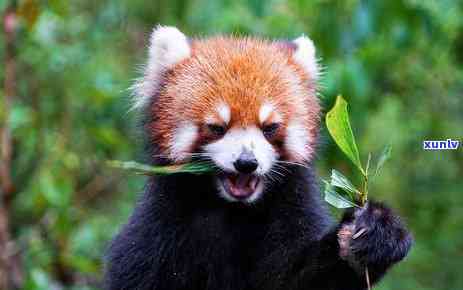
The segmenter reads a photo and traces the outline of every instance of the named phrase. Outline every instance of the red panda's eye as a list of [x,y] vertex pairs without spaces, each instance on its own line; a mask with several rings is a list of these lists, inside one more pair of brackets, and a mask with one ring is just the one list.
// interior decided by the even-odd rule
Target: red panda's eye
[[207,126],[209,131],[216,136],[218,136],[219,137],[224,135],[226,131],[226,128],[224,126],[215,124],[208,124]]
[[268,138],[273,138],[280,126],[278,123],[273,123],[263,126],[262,131],[265,137]]

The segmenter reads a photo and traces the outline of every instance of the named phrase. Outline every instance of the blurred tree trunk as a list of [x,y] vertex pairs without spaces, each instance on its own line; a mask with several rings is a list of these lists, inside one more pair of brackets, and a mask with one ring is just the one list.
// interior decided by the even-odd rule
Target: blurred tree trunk
[[16,16],[14,4],[13,2],[5,10],[3,17],[4,47],[4,93],[2,121],[0,129],[0,188],[1,192],[0,207],[0,289],[12,289],[19,288],[21,283],[21,273],[18,252],[10,235],[10,205],[15,189],[12,179],[11,168],[12,164],[12,139],[10,129],[8,125],[8,120],[13,97],[16,96],[16,70],[15,47],[15,36]]

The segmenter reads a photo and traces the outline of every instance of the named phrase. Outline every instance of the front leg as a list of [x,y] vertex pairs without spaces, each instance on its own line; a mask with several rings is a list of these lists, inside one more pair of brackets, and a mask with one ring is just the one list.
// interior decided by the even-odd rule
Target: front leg
[[[347,211],[340,223],[315,244],[311,244],[306,250],[304,270],[300,273],[296,289],[339,290],[354,290],[367,289],[367,269],[370,285],[372,285],[380,279],[392,265],[403,259],[407,254],[412,244],[412,236],[406,229],[398,216],[394,215],[392,211],[381,203],[369,202],[365,208]],[[319,253],[314,257],[315,252]]]
[[364,208],[349,212],[345,215],[338,232],[339,252],[340,257],[344,260],[354,269],[357,274],[365,277],[367,272],[371,283],[377,282],[392,265],[402,260],[407,254],[412,244],[412,236],[406,229],[398,216],[394,215],[391,209],[380,203],[370,202]]

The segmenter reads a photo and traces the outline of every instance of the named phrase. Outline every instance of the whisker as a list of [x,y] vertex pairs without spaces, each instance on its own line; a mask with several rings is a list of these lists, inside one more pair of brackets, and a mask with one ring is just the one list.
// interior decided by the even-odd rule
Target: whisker
[[285,172],[286,173],[290,173],[290,170],[284,166],[279,164],[274,164],[275,167]]
[[211,155],[212,154],[201,152],[187,152],[182,154],[188,155],[192,157],[210,157]]
[[152,157],[157,157],[168,158],[169,156],[165,154],[156,154],[154,155],[149,155]]
[[277,181],[273,175],[269,173],[265,174],[266,177],[267,178],[271,181],[273,182],[277,182]]
[[292,162],[288,161],[279,160],[275,162],[278,163],[293,165],[300,166],[307,169],[310,169],[310,167],[308,167],[308,166],[301,163],[296,162]]
[[282,180],[283,179],[279,176],[274,174],[280,174],[281,176],[285,176],[280,173],[274,170],[271,170],[269,173],[269,177],[270,175],[273,179],[273,181],[281,182]]
[[271,173],[272,172],[279,175],[284,177],[285,175],[282,173],[274,169],[271,169]]

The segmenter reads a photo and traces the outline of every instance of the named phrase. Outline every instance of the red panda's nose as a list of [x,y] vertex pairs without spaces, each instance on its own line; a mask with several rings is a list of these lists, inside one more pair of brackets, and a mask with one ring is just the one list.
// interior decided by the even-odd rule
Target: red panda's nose
[[248,174],[252,173],[256,170],[258,166],[258,162],[253,153],[249,151],[243,151],[238,158],[233,164],[236,170],[241,173]]

